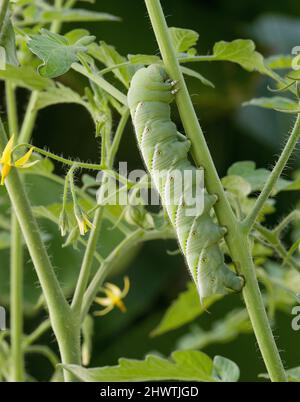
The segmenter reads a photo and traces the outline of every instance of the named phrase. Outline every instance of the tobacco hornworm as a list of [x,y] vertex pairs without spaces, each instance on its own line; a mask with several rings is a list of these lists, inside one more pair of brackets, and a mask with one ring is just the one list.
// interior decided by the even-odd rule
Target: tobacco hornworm
[[[171,222],[176,232],[181,249],[186,259],[188,267],[195,282],[201,299],[216,294],[224,294],[231,290],[240,291],[244,284],[244,279],[228,268],[224,261],[224,256],[219,246],[219,242],[227,231],[215,223],[211,216],[211,210],[218,197],[204,192],[204,208],[201,214],[192,217],[189,212],[191,205],[187,205],[185,194],[187,188],[194,191],[197,183],[196,178],[197,169],[188,160],[190,143],[186,137],[177,132],[176,125],[171,121],[170,112],[170,104],[173,100],[176,92],[174,88],[176,83],[171,81],[162,67],[155,64],[137,71],[133,77],[128,94],[128,101],[139,146],[146,166],[160,195]],[[189,183],[184,183],[184,192],[174,179],[177,172],[183,173],[190,172],[190,178]]]

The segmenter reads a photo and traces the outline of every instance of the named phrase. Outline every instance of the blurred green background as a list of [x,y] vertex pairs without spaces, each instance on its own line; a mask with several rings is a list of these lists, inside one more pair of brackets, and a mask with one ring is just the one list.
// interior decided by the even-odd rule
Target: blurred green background
[[[224,176],[228,167],[238,160],[254,160],[258,167],[271,167],[292,124],[293,117],[254,108],[242,108],[241,103],[253,97],[266,95],[269,81],[255,74],[250,74],[229,63],[206,63],[194,67],[217,86],[215,90],[202,86],[197,80],[189,79],[188,83],[194,104],[219,173]],[[128,268],[132,289],[126,301],[128,312],[123,315],[118,310],[96,321],[92,366],[115,364],[120,357],[142,358],[147,352],[155,350],[167,355],[175,348],[176,340],[185,328],[153,339],[148,335],[158,323],[168,305],[184,287],[188,277],[183,259],[179,256],[169,256],[165,251],[176,249],[176,243],[160,241],[146,244]],[[256,41],[258,49],[265,55],[284,53],[289,54],[293,46],[300,45],[300,6],[297,0],[244,0],[240,2],[233,0],[169,0],[162,2],[169,25],[196,30],[200,35],[198,50],[200,54],[208,53],[216,41],[249,38]],[[97,160],[99,148],[95,139],[93,124],[85,110],[75,105],[58,105],[41,111],[34,132],[34,143],[38,146],[48,146],[53,152],[92,161]],[[86,8],[112,13],[121,17],[122,21],[118,23],[87,23],[82,25],[99,39],[114,45],[121,54],[140,53],[157,54],[158,50],[143,0],[100,0],[94,4],[82,3]],[[205,351],[212,356],[219,354],[230,358],[240,366],[242,380],[257,380],[257,374],[265,371],[255,339],[252,335],[243,335],[229,344],[211,346]],[[281,313],[276,316],[275,334],[285,362],[288,367],[298,366],[300,359],[299,340],[300,334],[291,330],[291,315]],[[214,321],[223,316],[235,306],[242,306],[241,296],[229,296],[197,320],[201,327],[208,330]],[[131,124],[128,124],[117,159],[129,162],[130,168],[142,167],[142,163],[136,145]],[[47,362],[37,356],[30,359],[30,372],[40,379],[48,379],[50,367]],[[278,214],[274,219],[294,206],[299,197],[298,193],[287,195],[278,198]],[[83,93],[84,81],[75,74],[70,73],[63,77],[64,83]],[[300,165],[300,156],[296,153],[285,175]],[[25,109],[27,94],[21,91],[19,107],[21,112]],[[30,330],[37,318],[27,320],[25,329]],[[78,26],[73,24],[66,24],[63,31],[68,31]],[[122,276],[113,279],[122,286]],[[45,337],[45,342],[54,341]]]

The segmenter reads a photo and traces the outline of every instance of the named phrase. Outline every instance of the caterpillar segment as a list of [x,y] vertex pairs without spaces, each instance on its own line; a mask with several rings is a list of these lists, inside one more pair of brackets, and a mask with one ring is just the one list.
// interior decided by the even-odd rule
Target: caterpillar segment
[[[217,201],[217,196],[204,192],[204,206],[200,212],[195,214],[190,213],[191,208],[195,207],[195,200],[191,200],[185,195],[191,192],[196,194],[197,183],[197,169],[189,162],[188,155],[191,144],[187,138],[177,131],[176,125],[172,122],[170,105],[177,91],[175,87],[176,82],[171,80],[160,65],[152,65],[137,71],[132,80],[128,95],[128,101],[139,147],[145,164],[159,193],[170,220],[176,232],[179,244],[192,277],[196,285],[201,299],[217,294],[225,294],[231,291],[240,291],[244,285],[244,279],[231,270],[224,262],[224,256],[220,247],[220,242],[226,233],[226,229],[216,224],[211,215],[212,208]],[[188,181],[185,177],[188,172]],[[184,184],[179,180],[184,180]]]

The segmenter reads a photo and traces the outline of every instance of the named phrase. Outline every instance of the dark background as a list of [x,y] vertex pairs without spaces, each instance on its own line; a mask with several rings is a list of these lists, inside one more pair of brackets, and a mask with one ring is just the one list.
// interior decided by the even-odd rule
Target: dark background
[[[189,79],[188,83],[197,112],[219,173],[224,176],[228,167],[238,160],[255,160],[258,167],[270,167],[281,148],[283,141],[292,125],[293,117],[254,108],[242,108],[241,103],[257,95],[267,95],[268,81],[254,73],[247,73],[234,64],[220,62],[213,64],[205,63],[194,67],[216,85],[216,89],[206,88],[197,80]],[[129,311],[125,316],[117,311],[96,322],[93,365],[115,364],[119,357],[143,358],[146,353],[155,350],[167,355],[174,349],[177,337],[184,332],[185,328],[157,338],[150,338],[149,333],[157,324],[169,303],[185,286],[187,276],[182,257],[167,256],[166,249],[173,249],[177,246],[160,241],[146,245],[131,265],[128,272],[132,282],[132,289],[127,302]],[[280,1],[276,0],[211,0],[207,1],[191,0],[162,1],[169,26],[185,27],[196,30],[200,35],[198,50],[202,55],[208,53],[216,41],[240,38],[250,38],[255,40],[259,50],[265,55],[280,53],[290,54],[292,46],[300,45],[300,10],[299,1],[293,0]],[[36,145],[49,147],[52,151],[87,160],[97,161],[99,148],[94,137],[94,128],[89,116],[81,107],[72,105],[60,106],[45,109],[40,113],[34,133],[34,141]],[[118,23],[97,23],[81,24],[99,39],[114,45],[121,54],[148,53],[156,54],[158,50],[143,0],[102,0],[93,5],[81,2],[80,6],[119,15],[123,21]],[[257,374],[265,371],[255,340],[251,335],[243,335],[229,344],[210,347],[205,351],[212,356],[218,354],[231,358],[240,366],[243,380],[257,380]],[[288,367],[299,365],[299,333],[293,332],[290,325],[291,316],[279,313],[276,318],[275,332],[284,359]],[[132,168],[140,167],[141,163],[131,125],[128,125],[118,156],[119,160],[127,160]],[[226,298],[197,321],[202,327],[208,329],[213,321],[221,317],[234,306],[242,306],[240,296]],[[280,196],[278,203],[278,215],[294,206],[299,194]],[[42,365],[40,358],[36,357],[30,363],[32,373],[39,377],[47,378],[48,368],[46,363]],[[63,81],[79,92],[83,91],[84,82],[78,75],[68,74]],[[300,160],[297,152],[289,166],[293,168],[298,167]],[[63,30],[68,31],[77,26],[68,23]],[[20,110],[24,110],[26,97],[23,93],[23,100],[20,104]]]

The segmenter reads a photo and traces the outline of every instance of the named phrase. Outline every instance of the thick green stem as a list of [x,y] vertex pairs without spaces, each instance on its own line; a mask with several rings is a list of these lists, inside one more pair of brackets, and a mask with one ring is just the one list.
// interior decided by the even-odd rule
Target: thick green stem
[[16,215],[13,213],[11,220],[11,265],[10,301],[11,307],[11,351],[12,359],[11,370],[12,368],[11,376],[11,380],[15,382],[21,382],[25,380],[24,369],[24,358],[22,346],[23,328],[23,253],[22,236]]
[[[11,219],[11,232],[10,263],[10,295],[11,317],[11,353],[12,357],[11,372],[11,380],[15,382],[21,382],[25,380],[24,365],[24,356],[22,347],[23,325],[23,253],[22,234],[15,214],[12,214]],[[15,92],[14,88],[11,82],[7,81],[5,85],[6,93],[6,100],[8,119],[10,134],[14,134],[18,137],[18,121],[16,105]]]
[[212,159],[185,83],[176,54],[159,0],[145,0],[146,5],[166,69],[172,79],[177,81],[180,89],[176,97],[176,101],[185,131],[192,144],[192,154],[197,165],[205,168],[206,187],[210,193],[218,195],[219,201],[215,207],[216,214],[220,224],[226,226],[229,234],[225,238],[234,262],[245,278],[246,282],[243,293],[245,301],[257,340],[268,371],[272,381],[286,381],[286,375],[272,333],[259,288],[247,238],[235,217],[227,199]]
[[[55,274],[41,237],[40,231],[31,209],[30,204],[17,171],[14,168],[6,179],[6,187],[12,204],[13,210],[18,220],[19,224],[39,279],[49,312],[52,327],[59,345],[62,361],[69,363],[80,364],[78,320],[74,317],[68,304],[63,294]],[[0,120],[0,153],[2,153],[7,142],[7,139],[2,122]],[[74,379],[66,371],[65,376],[66,380]]]
[[245,219],[243,223],[248,230],[252,230],[251,229],[265,204],[268,199],[272,193],[273,189],[282,173],[290,157],[296,146],[300,136],[300,114],[298,114],[294,127],[290,136],[275,166],[271,173],[252,210],[248,217]]

